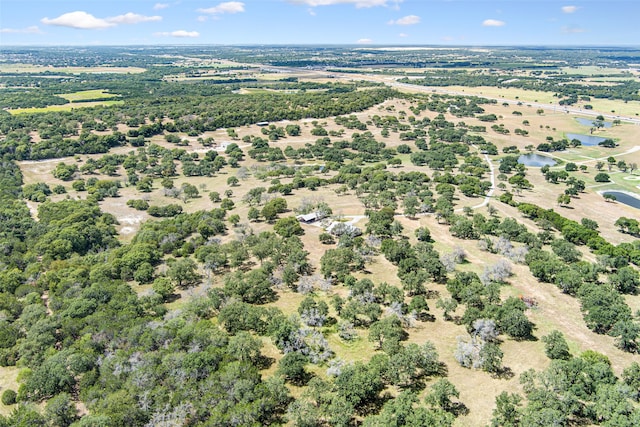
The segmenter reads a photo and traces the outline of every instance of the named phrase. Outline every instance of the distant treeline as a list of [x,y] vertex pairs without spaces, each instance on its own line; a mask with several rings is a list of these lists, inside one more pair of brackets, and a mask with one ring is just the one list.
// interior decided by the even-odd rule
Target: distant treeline
[[424,77],[415,79],[406,77],[399,80],[399,82],[418,85],[443,87],[450,86],[460,86],[475,87],[479,86],[508,87],[549,92],[553,93],[560,98],[565,97],[577,101],[578,97],[589,97],[611,99],[618,99],[626,101],[635,101],[640,100],[640,82],[631,79],[622,81],[615,85],[607,86],[571,83],[581,78],[581,76],[569,76],[557,74],[552,74],[541,77],[521,77],[513,78],[502,75],[493,75],[470,73],[463,71],[440,71],[433,73],[425,74]]

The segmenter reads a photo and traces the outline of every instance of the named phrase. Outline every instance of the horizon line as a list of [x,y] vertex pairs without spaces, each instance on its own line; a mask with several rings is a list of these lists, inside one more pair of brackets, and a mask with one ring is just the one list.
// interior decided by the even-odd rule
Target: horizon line
[[413,43],[411,44],[389,43],[278,43],[161,43],[155,44],[147,43],[145,44],[53,44],[49,45],[37,44],[17,44],[0,46],[0,51],[11,48],[23,48],[27,47],[38,48],[71,47],[81,47],[85,48],[98,47],[160,47],[164,46],[179,47],[195,47],[202,46],[221,47],[256,46],[270,46],[279,47],[283,46],[318,47],[357,47],[361,48],[374,47],[434,47],[457,48],[477,48],[481,47],[490,48],[525,48],[529,47],[544,48],[617,48],[636,49],[640,50],[640,44],[546,44],[426,44]]

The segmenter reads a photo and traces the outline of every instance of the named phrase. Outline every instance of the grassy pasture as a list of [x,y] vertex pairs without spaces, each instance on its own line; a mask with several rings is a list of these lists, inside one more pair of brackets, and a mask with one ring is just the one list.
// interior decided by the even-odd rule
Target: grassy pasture
[[[509,100],[518,100],[524,103],[533,102],[543,104],[558,105],[559,99],[549,92],[536,91],[517,88],[502,88],[487,86],[472,87],[458,86],[448,86],[444,88],[437,88],[449,91],[460,92],[470,96],[474,95]],[[624,116],[634,117],[640,115],[640,101],[632,101],[626,102],[619,100],[613,100],[592,98],[589,102],[580,101],[571,108],[583,108],[588,104],[594,108],[590,111],[602,112],[606,114],[614,113]]]
[[100,106],[104,106],[123,105],[125,101],[111,100],[105,101],[93,101],[83,102],[78,104],[74,103],[59,105],[54,105],[46,107],[41,107],[25,108],[8,110],[11,115],[38,113],[42,113],[56,111],[70,111],[79,108],[86,108]]
[[603,67],[597,66],[580,66],[578,67],[562,67],[561,69],[562,73],[570,75],[576,75],[599,76],[604,75],[608,76],[624,74],[628,74],[630,71],[618,68]]
[[466,86],[449,86],[442,88],[448,91],[461,92],[472,97],[474,95],[482,97],[503,98],[507,100],[519,100],[524,102],[550,103],[548,104],[557,103],[558,98],[553,96],[553,94],[548,92],[528,90],[517,88],[501,88],[489,86],[468,87]]
[[[17,384],[17,380],[19,369],[15,367],[0,367],[0,394],[6,390],[11,389],[17,392],[18,391]],[[7,406],[0,402],[0,415],[8,415],[13,409],[16,405]]]
[[104,98],[117,98],[119,95],[109,93],[103,90],[95,89],[57,95],[71,102],[67,104],[59,105],[52,105],[45,107],[17,108],[8,110],[10,114],[14,115],[36,113],[40,113],[56,111],[69,111],[76,108],[83,108],[99,106],[123,105],[125,101],[117,100],[104,100]]
[[71,102],[84,102],[93,100],[97,99],[110,98],[115,98],[119,96],[119,95],[109,93],[103,90],[98,89],[94,90],[90,90],[80,91],[72,93],[63,94],[57,95]]

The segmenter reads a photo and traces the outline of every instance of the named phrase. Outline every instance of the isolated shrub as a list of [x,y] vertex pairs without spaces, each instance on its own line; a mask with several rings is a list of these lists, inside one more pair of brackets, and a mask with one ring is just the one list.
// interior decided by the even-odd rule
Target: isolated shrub
[[458,342],[454,357],[462,367],[476,369],[482,367],[482,362],[480,358],[480,352],[485,343],[480,338],[472,337],[470,338],[458,337]]
[[163,206],[151,206],[148,208],[148,212],[151,216],[158,217],[171,217],[180,214],[183,210],[181,206],[176,204],[170,204]]
[[544,342],[545,346],[545,352],[547,356],[551,359],[569,360],[571,356],[568,345],[562,333],[554,329],[549,335],[542,337],[542,341]]
[[56,194],[64,194],[67,192],[65,187],[61,185],[57,185],[53,187],[52,191]]
[[338,329],[338,334],[343,340],[350,341],[357,338],[358,336],[353,324],[349,321],[345,321],[340,323]]
[[2,394],[2,395],[1,399],[3,404],[7,406],[15,404],[16,402],[17,393],[10,389],[6,389]]
[[58,179],[65,181],[71,180],[74,174],[79,170],[76,164],[67,165],[64,163],[59,163],[56,167],[53,172],[53,176]]
[[335,241],[332,235],[328,233],[321,233],[319,236],[319,241],[324,244],[331,244],[335,243]]
[[86,185],[84,180],[80,179],[81,180],[75,180],[72,184],[72,188],[76,191],[85,191],[86,189]]
[[137,210],[141,210],[143,211],[148,209],[150,204],[146,201],[141,199],[131,199],[126,202],[127,206],[131,207]]
[[426,227],[420,227],[415,230],[415,235],[418,240],[418,241],[429,242],[431,241],[431,235],[430,230]]
[[34,184],[25,185],[22,192],[25,199],[36,202],[44,202],[47,198],[52,192],[49,186],[45,183],[38,183]]
[[509,277],[513,274],[512,270],[512,266],[506,259],[500,259],[496,264],[489,266],[485,266],[484,272],[481,276],[481,280],[484,285],[488,284],[492,282],[503,283]]
[[570,162],[565,165],[565,171],[569,172],[576,171],[578,170],[578,166],[574,163],[572,162]]

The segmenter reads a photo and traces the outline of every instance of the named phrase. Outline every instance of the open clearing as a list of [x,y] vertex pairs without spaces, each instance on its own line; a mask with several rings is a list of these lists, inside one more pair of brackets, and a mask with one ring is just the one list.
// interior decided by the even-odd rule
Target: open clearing
[[[15,367],[0,367],[0,395],[7,389],[11,389],[17,392],[17,380],[19,369]],[[15,407],[15,405],[7,406],[0,402],[0,415],[8,415]]]
[[106,98],[113,98],[118,97],[118,95],[109,93],[103,90],[96,89],[98,90],[90,90],[80,91],[72,93],[57,95],[71,102],[80,102]]
[[44,113],[54,111],[70,111],[74,109],[81,108],[86,108],[100,106],[106,106],[123,105],[125,101],[91,101],[79,103],[71,103],[60,105],[56,105],[45,107],[24,108],[18,109],[12,109],[7,111],[13,115],[25,114],[34,113]]

